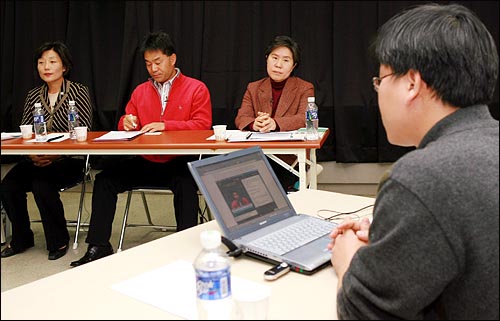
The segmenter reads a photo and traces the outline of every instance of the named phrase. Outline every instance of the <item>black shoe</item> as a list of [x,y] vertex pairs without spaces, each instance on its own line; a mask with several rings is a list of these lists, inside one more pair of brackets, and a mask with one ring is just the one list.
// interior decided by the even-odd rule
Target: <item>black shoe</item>
[[4,248],[1,252],[1,258],[6,258],[23,252],[27,249],[34,246],[34,245],[29,246],[24,248],[14,248],[9,245],[8,246]]
[[49,251],[48,259],[51,260],[56,260],[62,257],[66,254],[68,249],[68,245],[63,246],[65,247],[53,251]]
[[107,246],[103,246],[89,245],[87,251],[84,256],[80,259],[76,261],[70,262],[70,266],[76,267],[85,264],[99,259],[112,254],[114,253],[113,249],[111,245]]

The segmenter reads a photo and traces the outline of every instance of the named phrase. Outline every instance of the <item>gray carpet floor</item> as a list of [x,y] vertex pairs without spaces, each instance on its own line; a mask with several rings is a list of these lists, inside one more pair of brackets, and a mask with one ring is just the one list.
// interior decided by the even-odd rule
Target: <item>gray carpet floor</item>
[[[85,254],[87,247],[85,240],[87,232],[81,229],[78,239],[78,249],[72,249],[74,240],[75,228],[70,226],[68,229],[71,237],[69,250],[65,256],[57,260],[48,260],[48,253],[46,246],[43,229],[41,223],[32,223],[32,227],[35,237],[35,246],[21,253],[8,258],[1,258],[1,288],[2,292],[71,268],[69,264],[72,261],[77,260]],[[173,212],[172,194],[147,194],[147,201],[154,224],[175,225],[175,218]],[[167,235],[171,233],[143,227],[127,227],[122,250],[136,246]],[[116,252],[118,246],[127,194],[119,194],[113,228],[111,243]],[[66,218],[70,220],[76,219],[80,196],[80,192],[78,190],[61,192],[61,196],[65,208]],[[133,193],[128,219],[128,223],[147,223],[146,215],[140,193]],[[88,222],[90,218],[92,193],[86,193],[82,218],[82,222]],[[28,193],[28,199],[29,209],[32,221],[39,219],[39,213],[31,193]]]

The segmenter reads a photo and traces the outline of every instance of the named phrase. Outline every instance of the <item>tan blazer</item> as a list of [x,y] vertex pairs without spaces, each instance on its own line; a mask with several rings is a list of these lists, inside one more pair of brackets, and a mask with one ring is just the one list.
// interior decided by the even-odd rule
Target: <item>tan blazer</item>
[[[300,128],[305,127],[305,112],[307,104],[307,97],[314,96],[314,85],[297,77],[291,76],[287,81],[283,89],[274,118],[281,131],[295,130]],[[266,112],[272,115],[272,90],[270,77],[267,77],[262,79],[248,84],[247,89],[244,95],[241,106],[235,119],[235,124],[238,129],[242,130],[254,122],[258,111]]]

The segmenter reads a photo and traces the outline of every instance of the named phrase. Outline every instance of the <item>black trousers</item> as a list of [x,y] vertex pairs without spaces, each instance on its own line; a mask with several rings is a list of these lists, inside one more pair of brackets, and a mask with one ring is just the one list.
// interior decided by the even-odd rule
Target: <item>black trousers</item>
[[11,247],[18,249],[34,246],[34,236],[30,226],[30,220],[27,203],[27,193],[32,192],[40,213],[46,241],[47,250],[53,251],[69,243],[69,235],[62,202],[59,193],[60,189],[71,185],[81,180],[83,175],[84,160],[64,157],[45,167],[34,166],[31,160],[24,159],[17,163],[6,175],[1,184],[1,201],[12,224],[12,239],[10,243]]
[[114,219],[118,194],[138,188],[144,187],[157,188],[162,187],[170,189],[174,195],[174,207],[177,226],[178,231],[186,229],[197,225],[199,201],[197,192],[198,188],[187,166],[188,161],[196,160],[197,156],[180,156],[170,161],[163,163],[150,162],[141,156],[125,159],[107,167],[97,175],[94,184],[92,200],[92,211],[89,229],[86,242],[93,245],[104,246],[110,245],[109,241],[112,231],[112,224]]

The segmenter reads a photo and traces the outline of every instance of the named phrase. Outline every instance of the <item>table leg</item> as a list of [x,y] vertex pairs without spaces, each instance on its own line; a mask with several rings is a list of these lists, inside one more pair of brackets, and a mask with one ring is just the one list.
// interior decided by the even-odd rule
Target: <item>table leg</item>
[[317,168],[316,163],[317,165],[316,154],[316,149],[311,149],[310,152],[310,163],[311,161],[309,172],[310,170],[310,177],[309,188],[312,189],[317,189]]
[[307,178],[306,163],[307,159],[306,154],[306,150],[304,149],[299,152],[297,156],[298,156],[299,168],[299,181],[300,183],[299,190],[303,190],[307,189]]

